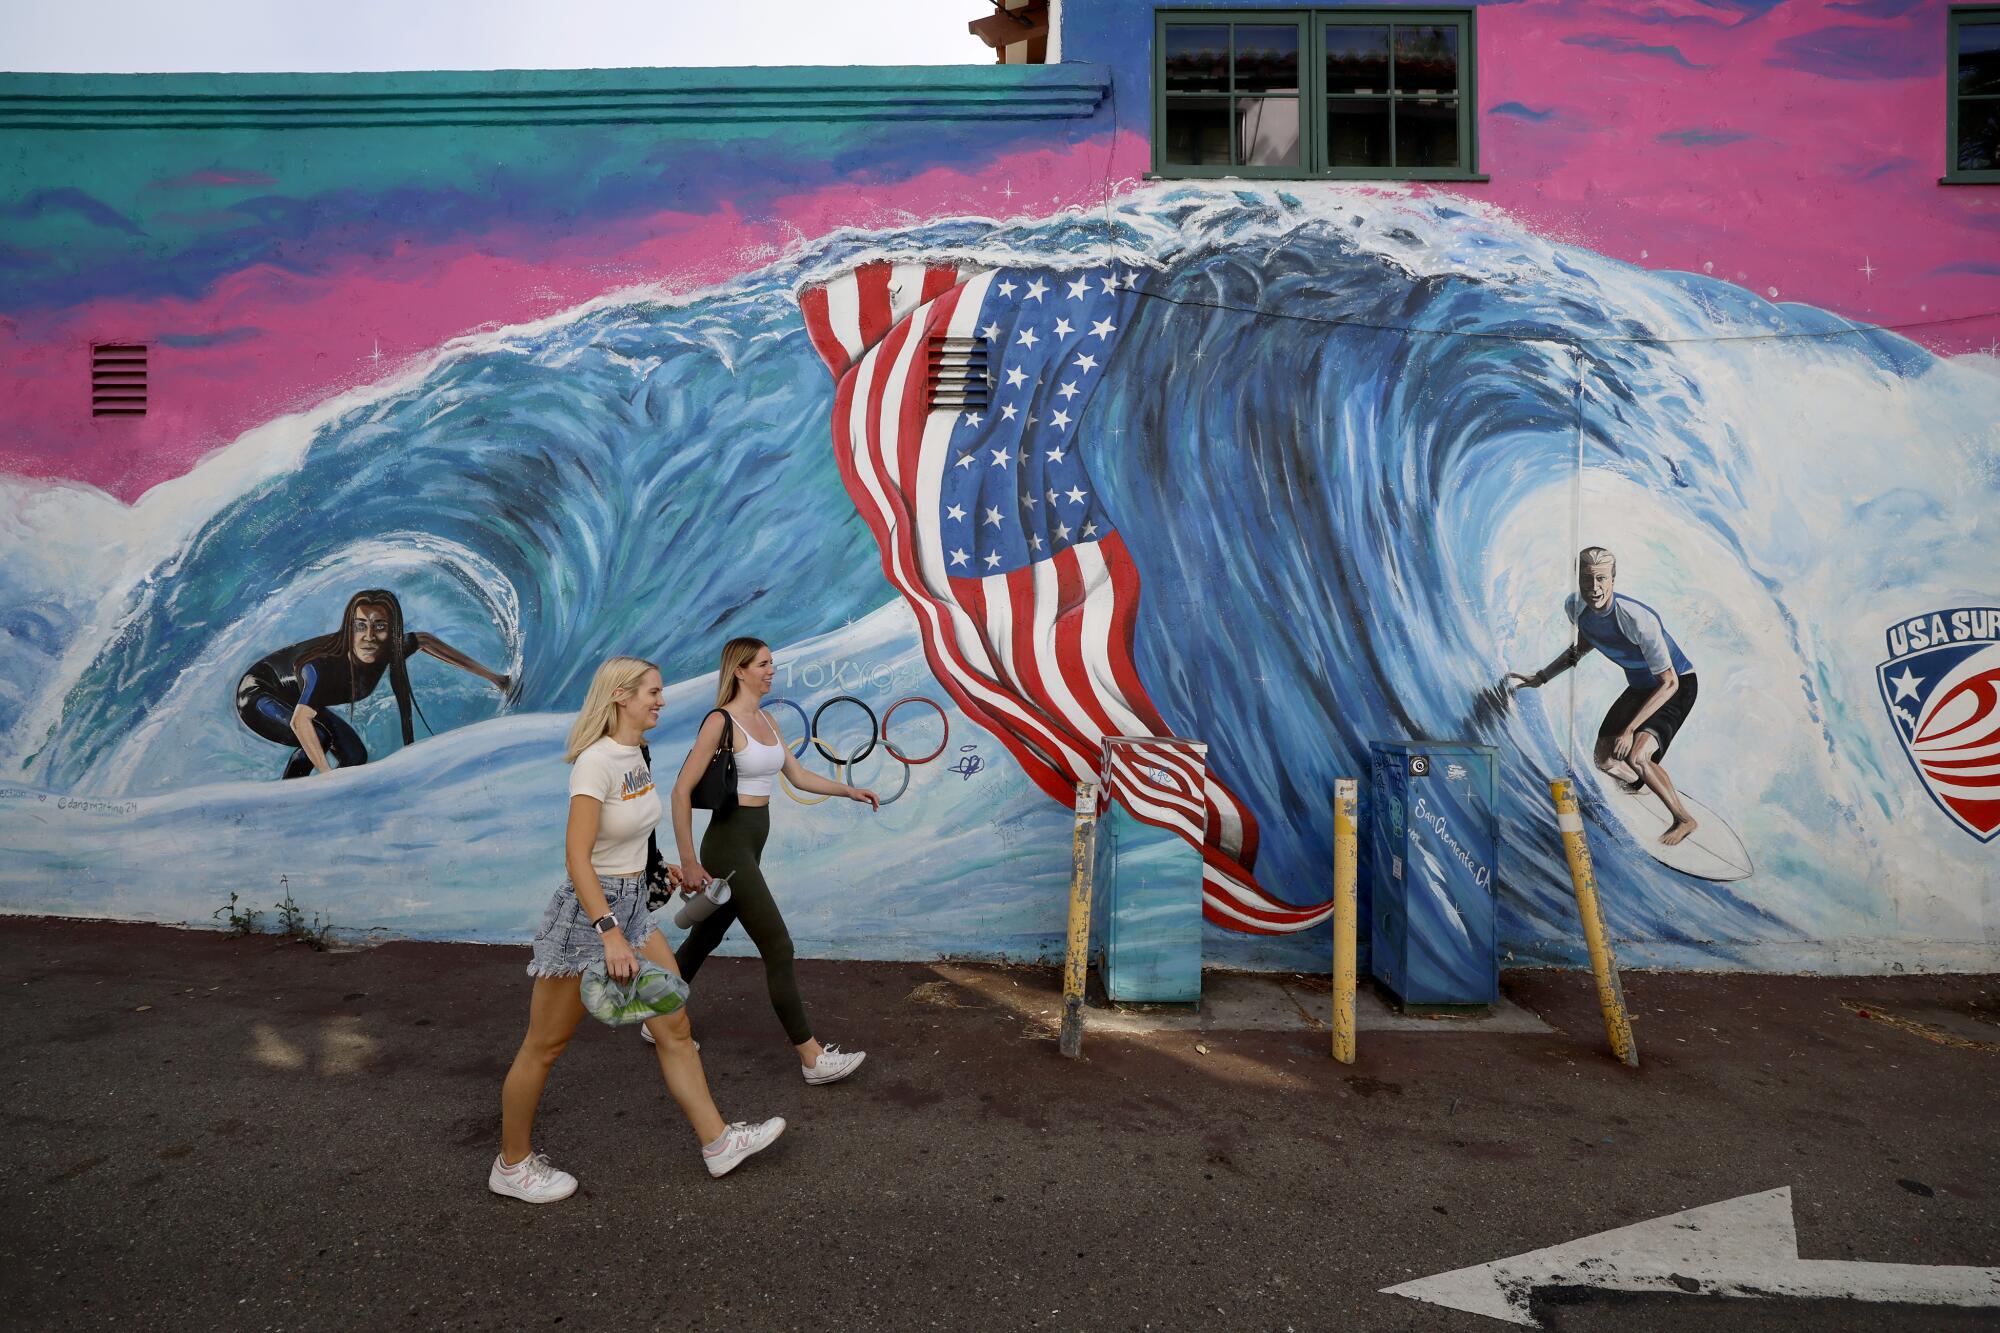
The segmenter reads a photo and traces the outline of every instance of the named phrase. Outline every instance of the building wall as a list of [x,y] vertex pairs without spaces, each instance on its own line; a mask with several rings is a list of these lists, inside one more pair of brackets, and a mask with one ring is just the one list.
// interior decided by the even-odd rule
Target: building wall
[[[562,733],[598,660],[619,651],[658,660],[671,690],[656,749],[676,761],[708,700],[720,641],[747,632],[776,646],[780,693],[812,713],[845,692],[892,718],[907,767],[878,747],[855,778],[902,796],[880,812],[780,800],[769,868],[803,953],[1044,956],[1059,948],[1070,789],[1105,731],[1165,732],[1207,742],[1205,790],[1135,777],[1128,800],[1207,868],[1210,961],[1319,967],[1334,778],[1362,773],[1372,739],[1470,740],[1497,750],[1501,945],[1517,962],[1578,956],[1546,780],[1575,769],[1612,921],[1628,959],[1665,965],[1863,970],[1995,964],[1997,804],[1982,799],[2000,627],[1974,611],[1998,606],[2000,295],[1991,187],[1942,187],[1943,6],[1483,6],[1478,12],[1482,181],[1433,186],[1149,180],[1151,7],[1067,0],[1057,66],[914,70],[7,79],[2,86],[5,527],[0,629],[0,905],[199,922],[233,890],[255,904],[286,892],[353,928],[503,941],[525,937],[561,873]],[[1533,694],[1497,689],[1568,642],[1563,606],[1580,545],[1616,551],[1619,589],[1659,613],[1701,686],[1666,765],[1699,807],[1708,862],[1660,849],[1643,810],[1591,770],[1591,742],[1625,678],[1599,657]],[[394,590],[408,627],[452,646],[506,686],[423,653],[408,668],[420,715],[405,746],[388,683],[348,710],[370,763],[285,783],[286,752],[238,720],[238,681],[265,654],[334,630],[361,588]],[[993,340],[993,404],[978,416],[925,417],[905,356],[952,323]],[[146,342],[153,399],[143,420],[89,416],[91,344]],[[866,735],[845,703],[819,718],[836,751]]]

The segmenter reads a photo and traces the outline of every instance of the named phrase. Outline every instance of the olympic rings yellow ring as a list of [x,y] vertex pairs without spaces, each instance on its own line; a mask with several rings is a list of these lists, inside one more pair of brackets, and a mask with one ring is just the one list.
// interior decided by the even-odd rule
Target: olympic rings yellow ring
[[[800,795],[785,776],[782,767],[778,774],[781,787],[797,803],[808,806],[820,804],[831,798],[831,793],[810,798]],[[841,780],[840,771],[843,766],[836,764],[834,777]],[[807,737],[807,743],[816,745],[819,740],[816,736]],[[779,731],[781,743],[786,740],[781,727]]]

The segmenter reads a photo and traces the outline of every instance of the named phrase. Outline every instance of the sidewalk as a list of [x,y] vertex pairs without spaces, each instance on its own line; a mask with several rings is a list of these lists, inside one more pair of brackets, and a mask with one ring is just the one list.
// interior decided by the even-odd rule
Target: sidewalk
[[[1203,1013],[1093,1013],[1080,1062],[1056,1055],[1057,974],[1050,968],[801,962],[801,982],[820,1036],[871,1052],[850,1082],[807,1088],[765,1000],[756,960],[715,959],[701,975],[693,1011],[711,1084],[726,1117],[785,1114],[792,1127],[778,1147],[722,1181],[709,1180],[637,1034],[587,1023],[551,1079],[537,1142],[583,1183],[567,1203],[536,1209],[487,1194],[500,1084],[526,1017],[525,949],[403,943],[348,954],[148,926],[0,917],[5,1109],[14,1168],[0,1241],[10,1327],[889,1329],[1503,1329],[1496,1321],[1380,1293],[1381,1288],[1758,1191],[1790,1186],[1803,1256],[1907,1264],[2000,1265],[2000,1164],[1993,1119],[2000,1082],[2000,987],[1995,978],[1806,979],[1626,974],[1643,1064],[1630,1072],[1608,1059],[1587,973],[1508,973],[1508,1008],[1478,1023],[1365,1012],[1356,1066],[1329,1060],[1323,978],[1212,976]],[[1564,1329],[1993,1328],[1995,1311],[1557,1290],[1536,1297],[1545,1326]]]

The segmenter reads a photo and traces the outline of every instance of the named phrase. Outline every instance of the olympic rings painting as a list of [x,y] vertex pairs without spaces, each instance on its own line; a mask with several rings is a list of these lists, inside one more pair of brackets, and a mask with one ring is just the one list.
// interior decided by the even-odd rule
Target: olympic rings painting
[[[840,694],[823,701],[809,715],[805,707],[793,699],[781,697],[765,700],[765,709],[789,708],[799,716],[799,738],[794,745],[784,724],[777,724],[780,741],[793,757],[803,759],[808,748],[815,749],[832,764],[836,778],[851,785],[853,770],[879,747],[902,768],[902,780],[893,793],[879,798],[884,807],[901,798],[909,789],[911,768],[937,760],[950,743],[949,716],[941,705],[927,696],[911,695],[894,700],[878,719],[872,707],[854,695]],[[889,731],[899,711],[909,706],[927,707],[937,713],[942,732],[935,747],[928,754],[913,754],[896,745]],[[859,709],[868,724],[868,739],[845,756],[834,751],[820,733],[820,720],[837,704]],[[800,794],[780,773],[780,781],[787,795],[803,805],[823,803],[827,796],[809,797]]]

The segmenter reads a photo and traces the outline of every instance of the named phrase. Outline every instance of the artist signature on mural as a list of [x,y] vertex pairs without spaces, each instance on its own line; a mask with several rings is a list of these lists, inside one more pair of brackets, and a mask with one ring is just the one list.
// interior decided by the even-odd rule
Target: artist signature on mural
[[967,744],[960,747],[961,755],[946,771],[959,774],[962,779],[967,779],[984,769],[984,760],[977,754],[975,745]]

